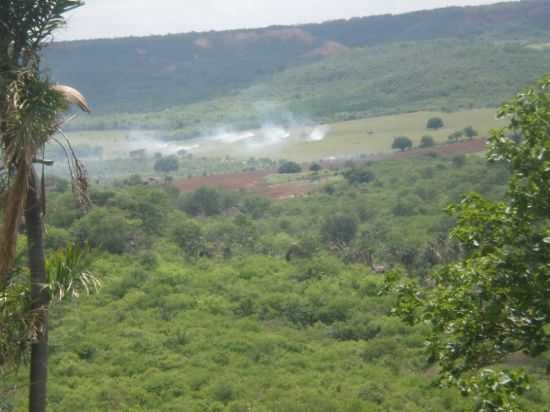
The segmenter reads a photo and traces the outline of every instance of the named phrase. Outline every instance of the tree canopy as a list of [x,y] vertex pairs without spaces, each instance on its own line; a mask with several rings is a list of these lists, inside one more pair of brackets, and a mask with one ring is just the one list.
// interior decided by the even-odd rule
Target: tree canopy
[[[458,222],[451,236],[459,242],[466,255],[461,262],[443,267],[432,274],[433,288],[422,289],[411,279],[399,281],[395,273],[388,277],[389,285],[397,290],[398,302],[395,312],[411,323],[428,323],[432,331],[429,341],[431,360],[440,363],[442,383],[458,386],[464,394],[474,394],[479,400],[477,411],[512,412],[521,410],[517,402],[517,396],[528,388],[528,380],[523,372],[510,370],[497,365],[506,361],[511,354],[521,353],[535,358],[550,348],[550,184],[550,77],[536,85],[502,106],[498,115],[510,121],[508,128],[494,131],[490,139],[489,159],[494,162],[505,162],[512,171],[505,200],[500,202],[489,201],[478,194],[471,194],[448,209]],[[524,138],[519,142],[507,137],[518,132]]]

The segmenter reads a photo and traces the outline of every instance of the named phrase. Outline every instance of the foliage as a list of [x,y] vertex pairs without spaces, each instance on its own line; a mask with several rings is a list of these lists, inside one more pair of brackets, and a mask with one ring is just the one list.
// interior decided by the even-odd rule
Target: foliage
[[[477,194],[471,194],[449,209],[458,221],[452,235],[463,247],[466,252],[465,259],[455,264],[442,267],[433,274],[434,288],[419,290],[412,280],[397,282],[398,304],[396,312],[409,322],[424,322],[430,325],[432,332],[429,342],[430,358],[440,364],[443,381],[457,386],[466,394],[473,394],[480,399],[477,409],[481,411],[523,411],[516,398],[529,388],[523,371],[509,371],[498,366],[511,355],[520,352],[532,357],[538,357],[550,348],[549,324],[550,310],[548,303],[550,252],[549,227],[550,173],[550,79],[546,78],[535,87],[527,90],[502,107],[498,115],[511,118],[509,129],[496,130],[490,138],[489,160],[507,163],[512,171],[505,200],[500,202],[490,201]],[[508,132],[519,133],[524,137],[520,143],[508,138]],[[388,278],[390,284],[396,280],[393,275]]]
[[318,172],[322,170],[322,166],[318,163],[314,163],[310,166],[309,170],[313,172]]
[[402,151],[412,148],[412,143],[411,139],[405,136],[398,136],[400,137],[395,137],[392,143],[392,149],[398,149]]
[[302,168],[298,163],[290,161],[285,161],[280,165],[278,169],[278,173],[285,174],[289,174],[300,173],[302,172]]
[[350,216],[341,214],[337,214],[327,218],[322,226],[321,231],[322,236],[325,241],[337,244],[350,242],[355,238],[358,227],[357,220]]
[[[211,408],[272,410],[321,411],[401,410],[408,412],[449,410],[459,412],[469,409],[470,402],[452,389],[441,391],[432,386],[433,369],[425,367],[424,344],[429,335],[425,326],[412,328],[389,316],[393,300],[378,294],[383,278],[368,267],[406,265],[412,275],[422,279],[425,272],[460,256],[460,248],[445,238],[453,222],[442,209],[468,191],[477,190],[496,200],[501,199],[508,172],[502,163],[487,164],[486,160],[473,155],[462,168],[454,168],[451,160],[443,157],[374,162],[367,167],[376,174],[376,180],[366,185],[351,184],[342,176],[345,170],[329,171],[331,191],[320,189],[304,197],[272,202],[247,193],[218,191],[220,212],[210,216],[185,214],[180,209],[193,194],[181,194],[167,186],[93,185],[91,195],[97,220],[78,212],[69,193],[50,190],[46,225],[64,231],[61,237],[73,243],[83,228],[88,231],[106,219],[105,234],[131,225],[128,248],[123,254],[110,252],[102,242],[93,245],[84,267],[91,273],[103,273],[101,294],[79,298],[78,310],[71,304],[55,306],[50,314],[51,331],[50,408],[58,412],[73,411],[85,405],[87,410],[193,411]],[[25,372],[10,374],[0,377],[0,403],[16,410],[26,407],[24,388]],[[337,214],[356,218],[356,235],[348,244],[336,244],[321,237],[324,223]],[[534,386],[535,392],[520,401],[529,411],[542,412],[550,400],[549,380],[542,376]],[[402,199],[413,202],[415,213],[396,217],[391,209]],[[541,367],[515,359],[532,373],[542,372]],[[149,230],[140,222],[148,216],[157,229]]]
[[429,129],[434,129],[436,130],[441,128],[445,126],[444,125],[443,119],[442,119],[439,117],[432,117],[434,118],[430,118],[427,122],[426,128]]
[[468,126],[463,130],[464,136],[466,136],[470,140],[479,135],[479,134],[472,126]]
[[[256,91],[260,97],[250,102],[252,110],[242,110],[241,117],[250,118],[258,111],[256,101],[291,102],[292,110],[298,105],[327,115],[350,114],[366,111],[394,111],[396,106],[406,107],[406,101],[428,101],[434,109],[446,104],[496,105],[520,87],[542,75],[548,66],[547,50],[527,48],[526,44],[547,42],[547,10],[531,2],[505,4],[464,9],[449,8],[403,15],[360,18],[293,27],[281,27],[241,31],[178,34],[152,37],[86,41],[77,43],[57,43],[46,50],[45,59],[51,68],[53,79],[61,79],[79,88],[102,113],[126,113],[149,112],[140,124],[146,125],[161,120],[165,109],[175,106],[187,106],[204,101],[219,100],[197,116],[172,116],[169,128],[200,132],[209,117],[227,114],[226,108],[233,109],[241,104],[227,104],[224,100],[236,90],[248,89],[243,97]],[[327,43],[337,47],[334,55],[326,55]],[[114,119],[102,123],[122,126],[124,120]],[[278,90],[284,91],[285,98],[271,97]],[[456,47],[444,43],[450,40],[462,43]],[[275,84],[270,84],[273,77],[278,77]]]
[[167,156],[156,160],[154,166],[154,170],[158,172],[168,173],[173,172],[178,170],[179,166],[179,159],[175,156]]
[[88,247],[79,247],[73,244],[70,244],[64,249],[59,250],[50,256],[46,262],[47,278],[47,289],[52,301],[63,301],[67,297],[78,298],[82,292],[89,294],[98,290],[101,284],[97,277],[90,273],[85,268],[85,257],[89,252]]
[[422,137],[421,140],[419,147],[423,148],[427,148],[432,147],[435,145],[435,142],[433,137],[428,135],[426,135]]
[[372,170],[368,166],[364,166],[360,167],[355,166],[345,172],[344,176],[349,183],[354,184],[358,184],[369,183],[375,180],[376,176]]
[[463,130],[459,130],[452,133],[448,136],[448,140],[451,141],[457,142],[464,136],[464,132]]
[[96,208],[81,219],[72,227],[72,231],[78,242],[83,243],[88,242],[91,246],[103,249],[113,253],[123,253],[131,249],[134,245],[139,233],[139,229],[140,221],[129,219],[126,212],[119,209],[111,208]]

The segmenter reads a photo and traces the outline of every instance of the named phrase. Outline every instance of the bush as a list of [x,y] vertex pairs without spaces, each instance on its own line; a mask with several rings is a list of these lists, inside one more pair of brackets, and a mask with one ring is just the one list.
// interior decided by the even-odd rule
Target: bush
[[444,127],[444,123],[442,119],[439,117],[432,117],[434,118],[430,118],[427,123],[427,129],[434,129],[436,130],[441,128]]
[[302,173],[302,168],[298,163],[290,161],[286,161],[288,162],[283,162],[280,166],[277,173],[286,174]]
[[83,243],[88,241],[91,246],[101,248],[112,253],[123,253],[131,247],[138,232],[139,220],[129,220],[122,210],[111,208],[97,208],[91,210],[87,215],[72,225],[72,230],[77,240]]
[[466,126],[468,127],[464,128],[463,133],[469,140],[470,138],[470,140],[479,135],[477,131],[471,126]]
[[180,207],[186,212],[194,216],[202,215],[209,216],[220,214],[223,210],[223,201],[221,192],[215,189],[203,187],[197,190],[190,195],[184,196]]
[[327,218],[323,224],[321,231],[321,236],[326,242],[339,243],[349,243],[354,239],[357,233],[358,225],[357,221],[351,216],[341,214],[337,214]]
[[198,256],[205,247],[201,228],[197,223],[192,220],[186,220],[182,221],[178,221],[173,224],[172,235],[174,240],[184,251],[188,256]]
[[427,148],[431,147],[435,145],[435,142],[433,137],[428,135],[426,135],[421,138],[420,146],[419,147],[423,148]]
[[158,172],[167,173],[179,170],[179,159],[175,156],[169,156],[167,157],[162,157],[156,160],[154,166],[154,170]]
[[309,170],[313,172],[320,172],[318,171],[322,170],[322,166],[318,163],[314,163],[310,166]]
[[374,172],[367,167],[354,167],[344,173],[344,177],[348,180],[348,182],[352,184],[363,183],[369,183],[374,180],[376,176],[375,176]]
[[401,136],[399,137],[395,137],[392,144],[392,149],[398,149],[402,151],[406,149],[410,149],[412,147],[412,143],[411,139],[405,136]]
[[464,135],[464,131],[460,130],[462,131],[457,131],[453,133],[448,136],[448,140],[451,141],[458,142]]

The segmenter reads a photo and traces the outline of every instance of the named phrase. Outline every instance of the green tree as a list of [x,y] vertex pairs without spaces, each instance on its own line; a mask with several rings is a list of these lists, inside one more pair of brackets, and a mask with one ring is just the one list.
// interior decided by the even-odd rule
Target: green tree
[[112,253],[123,253],[130,249],[139,231],[139,226],[141,226],[141,221],[128,219],[125,213],[119,209],[113,208],[95,208],[85,216],[74,224],[71,229],[79,243],[89,242],[91,246],[101,248]]
[[358,228],[358,224],[356,219],[348,215],[340,214],[335,214],[325,219],[321,229],[321,236],[326,242],[340,244],[346,244],[352,241],[356,236]]
[[[396,272],[387,278],[388,287],[397,291],[398,302],[395,312],[408,322],[430,324],[432,332],[429,339],[430,358],[440,364],[443,383],[456,385],[465,394],[474,394],[478,397],[477,410],[489,412],[515,412],[521,410],[516,398],[527,389],[527,376],[521,371],[508,370],[499,366],[509,355],[520,352],[535,358],[550,348],[550,219],[550,76],[521,94],[499,109],[499,116],[510,120],[508,128],[492,132],[488,157],[491,161],[506,162],[509,166],[511,174],[505,201],[499,202],[490,201],[477,194],[470,194],[459,204],[450,207],[450,211],[458,221],[452,235],[462,246],[466,255],[463,261],[444,267],[432,274],[434,288],[420,289],[412,279],[400,280]],[[519,142],[508,138],[509,132],[522,134],[523,139]]]
[[284,161],[280,166],[277,173],[286,174],[302,173],[302,168],[298,163],[290,161]]
[[428,129],[434,129],[436,130],[441,128],[444,127],[444,123],[442,119],[439,117],[433,117],[428,120],[426,127]]
[[204,241],[201,227],[193,220],[184,220],[182,221],[178,221],[174,223],[172,231],[173,237],[175,241],[184,251],[189,257],[196,257],[207,248]]
[[426,135],[422,137],[421,140],[419,147],[422,148],[426,148],[433,147],[435,144],[435,142],[433,137],[429,135]]
[[361,167],[353,167],[345,172],[344,176],[348,181],[349,183],[354,184],[369,183],[375,180],[376,176],[372,170],[365,166]]
[[411,139],[405,136],[401,136],[399,137],[395,137],[392,144],[392,149],[398,149],[402,151],[412,148],[412,143]]
[[318,163],[312,163],[309,169],[310,171],[314,172],[318,172],[322,170],[322,166]]
[[451,134],[448,136],[448,140],[451,141],[458,142],[464,135],[464,131],[462,130],[458,131],[456,131]]
[[[46,411],[48,358],[48,310],[50,296],[44,286],[48,280],[44,250],[42,213],[45,200],[40,198],[40,182],[33,168],[40,150],[52,137],[59,127],[61,113],[66,110],[68,103],[77,103],[83,110],[90,111],[84,99],[75,89],[64,86],[52,86],[40,73],[40,58],[41,50],[54,30],[64,23],[63,14],[82,5],[82,1],[64,0],[39,0],[32,2],[13,0],[5,0],[0,3],[0,141],[2,160],[12,178],[7,191],[3,224],[0,233],[0,290],[10,285],[10,275],[14,261],[19,224],[24,213],[28,243],[31,310],[35,317],[36,334],[31,346],[29,408],[33,412]],[[74,155],[74,187],[84,193],[87,186],[85,175]],[[80,199],[85,202],[85,195]]]
[[154,166],[154,170],[158,172],[167,173],[174,172],[179,169],[179,159],[175,156],[168,156],[166,157],[162,157],[156,160]]
[[479,135],[477,131],[471,126],[467,126],[467,127],[463,129],[463,134],[470,140]]

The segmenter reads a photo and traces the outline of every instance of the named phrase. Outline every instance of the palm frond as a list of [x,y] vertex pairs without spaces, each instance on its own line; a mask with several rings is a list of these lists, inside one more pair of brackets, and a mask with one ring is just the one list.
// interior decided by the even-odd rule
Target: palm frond
[[68,104],[72,104],[77,106],[83,111],[87,113],[92,112],[84,96],[77,90],[69,86],[57,84],[50,87],[53,91],[60,93]]
[[85,264],[84,259],[89,252],[89,248],[72,244],[63,249],[53,254],[46,262],[46,269],[48,278],[48,282],[44,287],[48,289],[51,299],[57,301],[62,301],[68,298],[75,297],[79,297],[81,293],[90,294],[97,291],[100,287],[101,283],[97,277],[84,269]]

